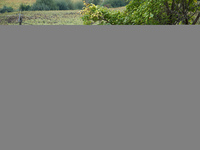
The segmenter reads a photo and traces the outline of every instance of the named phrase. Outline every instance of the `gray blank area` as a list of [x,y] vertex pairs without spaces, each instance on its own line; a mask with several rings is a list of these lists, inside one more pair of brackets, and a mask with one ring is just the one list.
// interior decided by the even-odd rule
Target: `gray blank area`
[[[169,36],[165,37],[157,31],[154,38],[150,38],[153,34],[150,29],[143,32],[141,29],[138,38],[130,38],[123,40],[126,36],[131,35],[131,29],[126,32],[116,39],[111,38],[116,37],[115,32],[111,30],[112,35],[106,34],[108,38],[103,38],[103,34],[109,31],[103,32],[99,30],[90,32],[88,39],[81,39],[77,36],[80,31],[73,33],[69,31],[62,30],[58,30],[57,34],[49,31],[47,26],[47,31],[36,31],[39,37],[33,35],[30,39],[22,38],[24,41],[24,45],[18,45],[19,39],[13,40],[13,44],[4,44],[6,48],[0,51],[0,149],[3,150],[178,150],[195,150],[199,149],[200,132],[199,127],[199,114],[200,82],[199,77],[200,53],[196,48],[191,49],[188,44],[184,44],[184,39],[175,41]],[[63,32],[72,34],[71,39],[67,38],[62,38],[57,41],[58,35],[66,37]],[[79,45],[73,42],[78,39]],[[28,31],[25,32],[24,37],[28,35]],[[100,37],[95,36],[97,31]],[[40,35],[39,32],[46,33]],[[86,41],[91,41],[89,45]],[[179,48],[180,44],[184,47]]]

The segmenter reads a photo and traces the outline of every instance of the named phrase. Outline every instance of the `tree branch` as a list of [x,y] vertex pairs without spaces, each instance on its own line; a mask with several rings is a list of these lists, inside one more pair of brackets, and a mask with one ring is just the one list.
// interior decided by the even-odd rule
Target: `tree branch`
[[198,15],[196,18],[193,22],[192,25],[195,25],[199,19],[200,15],[200,11]]
[[167,16],[169,16],[170,15],[170,11],[168,2],[166,0],[164,3],[166,7],[167,11]]
[[173,12],[175,4],[175,0],[172,1],[171,9]]

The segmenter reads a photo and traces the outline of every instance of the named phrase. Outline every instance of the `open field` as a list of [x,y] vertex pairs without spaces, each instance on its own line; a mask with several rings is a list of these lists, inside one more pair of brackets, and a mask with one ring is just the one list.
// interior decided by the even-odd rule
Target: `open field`
[[[83,23],[80,17],[81,17],[81,15],[78,10],[74,10],[72,11],[66,10],[68,11],[31,11],[23,12],[23,20],[22,25],[82,25]],[[13,13],[5,13],[0,15],[0,25],[18,25],[18,19],[19,15],[15,12],[11,12]]]
[[[23,20],[22,25],[83,25],[83,22],[81,18],[80,10],[66,10],[62,11],[26,11],[22,12],[23,16]],[[19,15],[18,12],[9,12],[11,13],[6,13],[0,14],[0,25],[19,25],[18,20]],[[110,10],[119,10],[121,11],[125,9],[125,7],[121,7],[119,8],[113,8]]]

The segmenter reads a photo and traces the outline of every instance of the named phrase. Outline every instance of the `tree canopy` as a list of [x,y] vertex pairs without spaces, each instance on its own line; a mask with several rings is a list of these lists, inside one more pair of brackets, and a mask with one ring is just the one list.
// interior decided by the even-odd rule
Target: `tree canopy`
[[85,25],[89,25],[93,24],[97,22],[99,26],[100,25],[182,25],[180,24],[187,25],[195,25],[199,19],[200,15],[200,2],[199,4],[197,0],[131,0],[124,11],[116,11],[97,5],[92,4],[84,3],[85,7],[82,11],[83,16],[82,18],[84,22]]

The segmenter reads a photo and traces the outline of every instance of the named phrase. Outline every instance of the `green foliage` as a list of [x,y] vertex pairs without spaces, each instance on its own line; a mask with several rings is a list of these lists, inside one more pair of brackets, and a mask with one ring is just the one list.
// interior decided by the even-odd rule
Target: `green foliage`
[[123,12],[116,11],[112,11],[104,7],[96,6],[93,4],[86,4],[85,2],[85,6],[82,12],[83,16],[82,18],[85,24],[87,25],[99,22],[99,24],[123,25],[166,25],[191,24],[195,24],[199,18],[194,16],[199,12],[200,8],[197,2],[197,0],[187,0],[183,1],[179,0],[131,0],[127,6],[126,4],[126,10]]
[[82,9],[83,7],[84,6],[82,1],[73,2],[70,0],[64,0],[66,1],[63,0],[61,1],[56,1],[56,5],[57,5],[59,10],[69,10]]
[[124,22],[125,24],[138,25],[165,25],[168,17],[166,15],[164,6],[162,3],[163,0],[159,0],[155,1],[156,0],[134,0],[130,2],[126,7],[125,13],[126,15]]
[[51,10],[57,10],[58,8],[54,0],[36,0],[36,3],[43,4],[47,5]]
[[96,5],[99,5],[100,1],[101,0],[89,0],[88,3],[92,3]]
[[19,7],[19,10],[23,11],[27,11],[31,10],[31,6],[29,5],[28,5],[21,3]]
[[84,6],[82,1],[73,2],[70,0],[60,0],[62,1],[58,0],[60,1],[48,0],[37,0],[36,3],[33,4],[31,8],[31,10],[35,11],[38,10],[67,10],[82,9],[83,7]]
[[31,8],[32,11],[41,11],[50,10],[49,6],[46,5],[42,3],[43,4],[34,3]]
[[74,10],[75,8],[74,3],[70,0],[66,0],[66,3],[69,9],[70,10]]
[[199,19],[199,15],[200,7],[198,2],[196,1],[198,0],[175,0],[173,4],[173,0],[168,0],[170,1],[164,0],[163,0],[166,8],[166,13],[168,17],[168,24],[183,24],[187,25],[192,24],[196,24],[198,19]]
[[[124,0],[105,0],[101,5],[103,6],[115,8],[117,7],[121,7],[126,5],[129,3]],[[96,5],[95,2],[94,4]]]
[[76,1],[78,2],[74,2],[74,9],[76,9],[81,10],[84,6],[83,2],[81,1]]
[[69,10],[67,3],[64,1],[57,1],[56,4],[57,5],[59,10]]
[[0,13],[11,12],[13,12],[15,10],[11,7],[4,6],[4,7],[0,9]]
[[31,10],[35,11],[36,10],[57,10],[60,8],[55,4],[57,3],[53,0],[36,0],[36,3],[33,4],[31,8]]
[[73,4],[71,0],[67,0],[69,1],[56,1],[56,5],[57,5],[59,10],[73,10],[74,8]]
[[84,3],[86,7],[84,7],[84,10],[82,12],[83,17],[82,17],[84,24],[85,25],[89,25],[93,24],[97,22],[99,22],[98,25],[118,25],[123,23],[123,13],[122,13],[119,11],[110,11],[108,8],[97,5],[96,7],[94,4],[88,4]]

